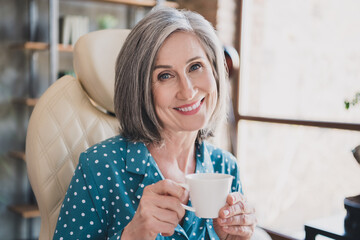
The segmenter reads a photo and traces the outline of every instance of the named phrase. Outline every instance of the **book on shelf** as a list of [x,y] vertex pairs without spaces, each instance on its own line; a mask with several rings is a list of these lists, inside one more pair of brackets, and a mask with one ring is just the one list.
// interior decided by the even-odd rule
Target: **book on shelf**
[[65,15],[60,18],[60,22],[59,26],[60,32],[59,36],[60,36],[59,42],[63,44],[64,45],[74,45],[79,38],[80,37],[85,34],[89,32],[89,18],[85,16]]

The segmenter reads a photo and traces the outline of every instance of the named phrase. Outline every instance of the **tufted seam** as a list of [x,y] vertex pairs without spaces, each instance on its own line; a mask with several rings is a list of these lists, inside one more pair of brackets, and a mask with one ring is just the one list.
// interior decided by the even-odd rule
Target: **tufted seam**
[[[34,121],[34,132],[31,142],[37,146],[33,157],[38,158],[31,161],[36,163],[34,170],[36,176],[32,178],[37,184],[36,196],[42,204],[40,208],[42,219],[49,227],[50,235],[56,221],[57,216],[67,189],[64,185],[64,175],[67,178],[66,183],[67,185],[70,178],[66,171],[71,170],[73,172],[77,164],[78,155],[90,145],[107,137],[115,135],[116,131],[117,122],[116,118],[107,115],[94,108],[87,97],[79,83],[74,79],[65,79],[60,81],[56,89],[51,96],[46,96],[46,102],[39,105],[35,115],[42,119],[43,123],[50,122],[46,127],[50,127],[49,133],[41,127],[41,121]],[[53,154],[58,151],[64,151],[59,156],[62,158],[55,160]],[[77,130],[74,134],[74,139],[72,139],[72,133],[65,133],[75,127]],[[77,96],[73,96],[72,88],[76,88],[79,93]],[[62,116],[63,105],[65,105],[66,114]],[[95,137],[91,138],[91,133],[95,133]],[[82,108],[79,112],[74,109]],[[64,104],[58,104],[59,101],[64,102]],[[56,191],[55,195],[50,193]],[[60,113],[61,119],[58,119]]]
[[[60,160],[61,164],[56,167],[54,166],[52,166],[52,172],[47,180],[45,180],[44,185],[46,185],[51,179],[52,176],[53,178],[53,174],[59,172],[57,171],[61,170],[64,165],[65,164],[69,161],[66,160],[71,157],[73,153],[71,149],[66,142],[65,140],[65,146],[67,150],[67,152],[66,156],[62,159]],[[58,123],[58,129],[59,135],[55,138],[62,138],[63,141],[65,138],[64,135],[64,132],[60,129],[62,129],[60,125]],[[46,151],[44,152],[47,154],[49,154]],[[77,144],[79,144],[78,142]]]
[[[42,151],[38,154],[41,155],[45,155],[46,159],[51,159],[51,156],[49,156],[49,153],[45,150],[51,145],[55,143],[59,136],[58,135],[63,133],[61,126],[56,120],[56,119],[52,110],[54,105],[53,104],[55,103],[50,101],[52,100],[58,98],[55,96],[51,99],[50,100],[49,105],[46,106],[43,110],[41,114],[45,113],[46,112],[48,117],[57,122],[56,126],[57,128],[56,132],[56,136],[53,137],[52,142],[48,142],[47,144],[42,144],[42,142],[38,136],[39,142],[42,147]],[[62,159],[62,164],[56,168],[56,164],[55,166],[52,161],[46,161],[47,164],[50,164],[48,169],[51,171],[48,177],[44,182],[43,180],[43,184],[40,184],[39,188],[41,195],[45,195],[44,190],[49,183],[49,182],[54,181],[56,182],[57,188],[57,189],[61,191],[62,195],[65,195],[65,193],[59,182],[58,175],[59,170],[66,164],[67,164],[66,157],[64,158],[66,159]],[[49,204],[45,204],[44,207],[46,207],[46,212],[48,213],[52,213],[57,210],[57,207],[50,206]],[[74,83],[70,82],[63,90],[62,92],[67,90],[67,88],[71,87]],[[62,199],[58,199],[56,205],[57,206],[61,203]],[[68,122],[70,122],[72,118],[69,118]],[[69,156],[69,152],[68,151],[67,156]],[[60,93],[56,94],[60,96]],[[52,105],[50,105],[51,102]]]
[[[77,148],[84,140],[89,146],[90,142],[87,131],[91,131],[94,129],[100,129],[104,130],[104,127],[98,116],[90,120],[92,121],[91,125],[86,128],[83,124],[81,118],[78,113],[74,110],[66,123],[61,123],[55,116],[52,110],[54,106],[48,105],[47,110],[49,117],[56,123],[57,131],[56,129],[57,134],[53,141],[44,146],[45,149],[56,142],[56,139],[61,138],[65,146],[66,150],[66,155],[60,160],[61,164],[57,166],[53,164],[49,167],[53,170],[52,171],[47,180],[46,179],[42,188],[49,184],[50,181],[56,181],[57,186],[61,189],[63,189],[60,183],[62,179],[59,179],[58,172],[66,165],[72,163],[74,169],[78,163],[74,163],[79,159],[72,157],[75,153],[73,150]],[[75,121],[78,123],[82,133],[82,137],[75,143],[70,147],[66,140],[66,136],[64,134],[64,128],[70,123]],[[69,101],[73,101],[72,97],[67,91],[67,89],[64,89],[64,94],[67,96],[61,97]],[[83,95],[81,100],[86,102],[86,104],[90,104],[88,100]],[[47,158],[51,158],[45,150],[42,154],[45,154]],[[61,192],[64,194],[66,192]],[[66,86],[69,88],[70,86]]]
[[[48,154],[49,154],[45,149],[49,148],[50,146],[51,145],[55,143],[59,137],[63,140],[65,139],[64,134],[63,128],[54,115],[53,110],[52,112],[53,106],[48,105],[46,111],[52,120],[53,121],[56,123],[57,131],[56,130],[56,135],[54,135],[53,141],[44,146],[44,151],[40,153],[46,155],[48,159],[52,159],[51,158]],[[67,157],[64,157],[66,158],[61,160],[62,163],[63,164],[57,167],[54,165],[50,166],[50,168],[52,171],[48,179],[44,181],[44,185],[47,185],[54,173],[57,173],[66,162]],[[67,152],[67,156],[70,155],[71,152],[65,141],[64,141],[66,146]],[[69,123],[76,117],[72,117],[66,122]],[[54,163],[51,161],[46,161],[52,163]],[[74,111],[72,115],[75,115]]]

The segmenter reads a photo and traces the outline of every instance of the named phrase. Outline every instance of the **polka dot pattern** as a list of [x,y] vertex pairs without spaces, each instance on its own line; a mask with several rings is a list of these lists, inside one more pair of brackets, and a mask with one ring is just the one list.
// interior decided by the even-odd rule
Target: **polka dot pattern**
[[[93,146],[80,155],[80,159],[62,205],[55,232],[54,239],[120,239],[122,231],[131,220],[135,213],[142,195],[144,187],[164,179],[155,161],[144,144],[140,143],[129,142],[120,136],[116,136]],[[230,153],[214,147],[206,142],[196,145],[196,172],[209,172],[228,173],[235,177],[232,186],[232,191],[242,191],[236,159]],[[191,239],[219,239],[214,231],[212,219],[203,219],[196,217],[193,212],[187,211],[182,223],[177,226],[173,235],[168,237],[157,235],[157,240],[166,239],[170,240]],[[191,201],[187,204],[191,206]]]

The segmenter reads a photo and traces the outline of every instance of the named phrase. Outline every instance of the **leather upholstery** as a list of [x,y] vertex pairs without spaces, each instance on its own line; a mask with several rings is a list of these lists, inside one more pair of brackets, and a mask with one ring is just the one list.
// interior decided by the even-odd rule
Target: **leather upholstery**
[[96,103],[110,112],[114,112],[114,106],[113,102],[114,94],[115,65],[117,56],[130,30],[126,29],[118,30],[105,30],[92,32],[81,38],[76,43],[74,51],[74,69],[78,79],[87,93]]
[[95,107],[89,96],[101,107],[109,111],[113,111],[113,98],[115,69],[115,60],[123,42],[129,31],[125,30],[104,30],[85,35],[75,44],[74,57],[74,66],[77,77],[65,76],[58,80],[46,90],[37,103],[31,116],[28,128],[26,143],[26,157],[29,179],[37,200],[40,211],[41,221],[40,239],[52,239],[61,205],[79,158],[79,154],[95,143],[117,134],[119,126],[117,119],[112,115],[107,114]]

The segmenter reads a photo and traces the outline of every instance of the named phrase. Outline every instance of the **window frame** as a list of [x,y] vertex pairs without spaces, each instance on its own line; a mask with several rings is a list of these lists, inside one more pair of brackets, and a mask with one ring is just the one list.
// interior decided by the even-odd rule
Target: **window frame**
[[[234,119],[234,128],[236,136],[231,140],[236,141],[232,143],[234,147],[233,148],[234,154],[237,155],[237,149],[238,129],[238,124],[241,120],[252,121],[267,123],[271,123],[293,125],[313,127],[317,127],[331,129],[335,129],[356,131],[360,131],[360,123],[354,123],[336,122],[326,121],[304,120],[284,118],[277,118],[265,117],[249,115],[241,115],[239,111],[240,91],[240,72],[241,64],[238,69],[234,72],[232,91],[232,99]],[[241,63],[241,49],[242,33],[243,11],[243,4],[244,0],[240,0],[236,2],[236,13],[235,42],[234,46],[239,54]]]

